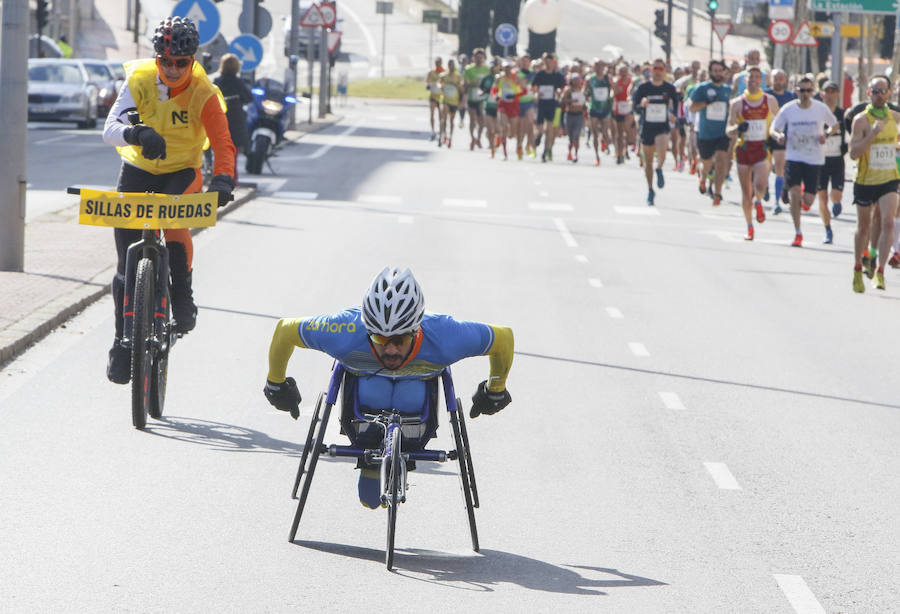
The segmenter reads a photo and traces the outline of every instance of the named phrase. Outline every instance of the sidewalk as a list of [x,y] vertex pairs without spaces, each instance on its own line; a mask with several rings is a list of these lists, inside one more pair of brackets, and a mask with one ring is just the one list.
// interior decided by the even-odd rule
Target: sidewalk
[[[115,271],[116,251],[111,230],[97,227],[79,226],[77,221],[78,204],[41,216],[25,224],[25,272],[0,272],[0,344],[0,370],[5,363],[87,306],[107,294]],[[342,117],[333,115],[310,124],[300,124],[298,130],[287,132],[288,141],[294,142],[311,132],[316,132],[333,124]],[[256,188],[239,186],[235,192],[235,201],[219,210],[219,217],[226,215],[257,196]]]

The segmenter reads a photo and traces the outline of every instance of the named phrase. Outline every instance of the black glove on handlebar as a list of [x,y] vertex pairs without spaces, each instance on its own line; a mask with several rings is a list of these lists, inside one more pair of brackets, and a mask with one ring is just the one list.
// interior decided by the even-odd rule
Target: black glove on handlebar
[[296,420],[299,416],[299,405],[301,401],[301,396],[295,381],[292,377],[287,377],[283,383],[276,383],[268,380],[263,392],[269,403],[279,410],[290,412],[291,416]]
[[473,404],[470,413],[470,417],[474,419],[481,414],[492,415],[498,412],[508,405],[511,401],[511,396],[507,390],[500,392],[491,392],[488,388],[486,380],[479,384],[477,389],[472,398]]
[[144,125],[138,125],[126,128],[123,135],[126,142],[132,145],[140,145],[142,148],[142,156],[149,160],[160,159],[166,159],[166,142],[164,138],[151,127]]
[[234,189],[234,179],[230,176],[226,174],[218,174],[210,181],[209,188],[210,192],[218,192],[218,207],[222,207],[230,202],[232,193]]

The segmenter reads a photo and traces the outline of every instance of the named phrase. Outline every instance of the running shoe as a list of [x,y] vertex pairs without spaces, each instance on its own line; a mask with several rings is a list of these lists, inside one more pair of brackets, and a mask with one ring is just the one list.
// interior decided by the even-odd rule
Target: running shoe
[[832,244],[833,242],[833,232],[831,228],[830,227],[825,229],[826,230],[826,234],[824,239],[823,240],[823,244]]
[[572,161],[573,159],[572,149],[571,144],[568,149],[568,151],[567,160]]
[[876,272],[875,276],[874,289],[884,290],[886,289],[885,285],[884,274],[883,272]]
[[782,207],[776,202],[773,208],[772,214],[775,215],[782,213]]
[[449,138],[447,140],[447,147],[449,150],[452,146],[452,140],[453,139]]
[[854,292],[861,293],[865,293],[865,287],[862,275],[862,271],[854,270],[853,275],[852,287]]
[[665,186],[665,182],[662,169],[657,167],[656,171],[657,185],[660,189],[664,187]]
[[603,140],[601,142],[601,151],[605,153],[608,151],[608,145],[607,141]]
[[648,192],[647,201],[647,205],[650,206],[654,206],[654,199],[655,193],[651,188]]
[[797,233],[792,243],[791,242],[791,246],[796,247],[802,247],[802,242],[803,238],[801,233]]
[[832,215],[835,219],[839,216],[842,211],[842,205],[840,202],[836,202],[832,204]]
[[623,156],[617,156],[616,160],[616,164],[619,165],[624,164],[625,161]]
[[757,222],[762,223],[765,221],[766,217],[761,203],[758,199],[755,202],[755,209]]
[[699,191],[702,195],[706,193],[706,178],[702,176],[701,175],[699,182]]
[[578,162],[578,158],[576,154],[572,159],[573,164]]
[[896,252],[889,258],[888,264],[893,268],[900,268],[900,255]]
[[767,202],[770,200],[770,194],[769,189],[767,184],[766,189],[763,198],[764,201]]
[[875,258],[865,257],[865,255],[862,259],[862,263],[863,271],[867,278],[872,279],[874,275],[875,271]]
[[744,236],[744,240],[747,241],[753,241],[754,237],[754,226],[750,225],[747,230],[747,234]]
[[601,162],[600,158],[598,156],[595,161],[595,166],[600,166]]
[[689,171],[692,175],[697,173],[697,159],[692,159]]
[[808,204],[802,201],[801,202],[801,207],[803,211],[809,211],[811,207],[811,204]]
[[716,194],[713,199],[713,206],[720,206],[722,198],[722,194]]
[[475,141],[473,138],[470,143],[470,151],[474,150],[475,146]]
[[789,195],[789,191],[786,186],[782,189],[781,198],[782,202],[789,205],[790,203]]

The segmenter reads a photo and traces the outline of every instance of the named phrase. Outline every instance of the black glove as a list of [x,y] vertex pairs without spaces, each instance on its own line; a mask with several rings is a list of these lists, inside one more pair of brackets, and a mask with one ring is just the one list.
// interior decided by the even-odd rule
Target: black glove
[[288,411],[295,420],[299,417],[299,405],[301,401],[301,396],[295,381],[292,377],[287,377],[283,383],[276,383],[268,380],[264,389],[264,394],[270,404],[279,410],[284,411]]
[[507,390],[500,392],[491,392],[488,388],[486,380],[479,384],[477,389],[472,398],[473,404],[470,413],[470,418],[476,418],[479,414],[493,415],[508,405],[511,401],[511,396]]
[[132,145],[140,145],[142,148],[142,156],[149,160],[160,159],[166,159],[166,143],[164,138],[151,127],[144,125],[137,125],[125,129],[124,136],[126,142]]
[[737,129],[738,133],[744,133],[749,129],[749,125],[748,121],[742,121],[742,122],[738,124]]
[[234,179],[230,176],[226,174],[218,174],[210,182],[208,190],[211,192],[218,192],[218,207],[222,207],[230,202],[232,193],[234,189]]

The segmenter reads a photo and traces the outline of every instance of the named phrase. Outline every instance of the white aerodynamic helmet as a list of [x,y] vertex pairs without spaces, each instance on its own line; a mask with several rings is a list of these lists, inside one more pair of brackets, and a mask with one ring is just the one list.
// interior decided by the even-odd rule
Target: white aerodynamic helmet
[[402,270],[386,266],[374,279],[363,299],[362,308],[363,321],[368,332],[388,336],[406,333],[416,329],[422,321],[424,310],[424,297],[418,284],[408,268]]

